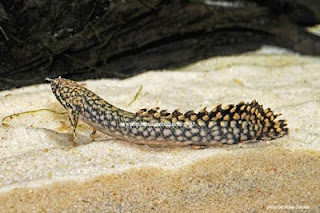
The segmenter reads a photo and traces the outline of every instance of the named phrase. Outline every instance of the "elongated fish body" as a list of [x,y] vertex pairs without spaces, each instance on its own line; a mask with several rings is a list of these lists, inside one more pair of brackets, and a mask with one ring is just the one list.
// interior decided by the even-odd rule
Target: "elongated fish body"
[[205,108],[196,113],[192,111],[182,113],[177,110],[170,113],[164,110],[160,111],[158,107],[149,110],[142,109],[135,113],[129,112],[118,108],[112,105],[91,91],[71,80],[60,78],[50,79],[52,90],[57,99],[68,112],[69,118],[74,131],[74,140],[76,140],[76,136],[75,132],[79,118],[89,125],[93,128],[92,137],[97,130],[112,137],[138,144],[143,144],[161,146],[185,146],[190,145],[207,146],[229,144],[234,144],[242,142],[247,142],[271,140],[284,136],[288,133],[287,125],[285,120],[275,120],[279,115],[274,114],[270,108],[264,110],[262,105],[260,105],[255,100],[250,103],[241,102],[236,105],[231,104],[222,109],[220,104],[208,112]]

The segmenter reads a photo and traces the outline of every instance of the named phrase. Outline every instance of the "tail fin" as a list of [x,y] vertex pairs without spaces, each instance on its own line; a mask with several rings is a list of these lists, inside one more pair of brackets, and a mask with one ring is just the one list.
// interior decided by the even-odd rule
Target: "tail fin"
[[[287,134],[288,132],[287,124],[285,120],[274,120],[281,114],[274,114],[270,108],[265,109],[254,100],[250,103],[246,103],[242,102],[236,105],[229,105],[222,110],[221,105],[220,105],[215,108],[208,114],[209,118],[209,121],[214,121],[218,123],[216,125],[212,126],[213,136],[218,136],[217,139],[221,138],[220,142],[225,138],[226,143],[237,143],[243,141],[270,140],[281,137]],[[218,128],[214,126],[220,126]]]

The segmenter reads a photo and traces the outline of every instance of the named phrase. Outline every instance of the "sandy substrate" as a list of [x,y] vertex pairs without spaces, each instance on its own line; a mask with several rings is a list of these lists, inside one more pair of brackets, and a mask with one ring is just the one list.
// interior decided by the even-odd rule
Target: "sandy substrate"
[[[209,59],[175,71],[148,72],[126,80],[101,80],[84,82],[88,88],[118,107],[131,111],[158,106],[164,109],[186,111],[192,109],[199,110],[206,106],[211,108],[220,103],[224,105],[244,101],[257,100],[266,107],[270,107],[288,121],[290,135],[273,141],[198,150],[187,148],[158,148],[135,145],[113,139],[103,134],[99,133],[95,142],[91,143],[89,135],[91,130],[86,124],[80,123],[78,130],[79,146],[72,147],[69,123],[65,114],[57,114],[65,111],[56,100],[47,84],[0,92],[0,119],[4,119],[0,128],[0,203],[1,212],[40,212],[44,211],[123,212],[148,212],[152,210],[156,212],[193,212],[232,211],[241,212],[282,211],[287,210],[320,212],[320,59],[293,55],[265,55],[261,54]],[[141,86],[142,90],[136,101],[129,105]]]

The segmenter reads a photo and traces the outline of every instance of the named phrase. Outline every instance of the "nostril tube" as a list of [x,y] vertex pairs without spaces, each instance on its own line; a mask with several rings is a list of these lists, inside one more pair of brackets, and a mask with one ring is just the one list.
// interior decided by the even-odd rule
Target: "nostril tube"
[[51,83],[52,83],[54,79],[48,78],[45,79],[45,80],[50,82]]

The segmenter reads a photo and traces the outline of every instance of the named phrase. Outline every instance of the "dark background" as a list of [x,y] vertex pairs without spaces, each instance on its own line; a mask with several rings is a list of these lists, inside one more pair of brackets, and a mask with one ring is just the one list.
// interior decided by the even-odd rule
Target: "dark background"
[[265,44],[283,47],[301,54],[312,55],[320,55],[320,37],[309,33],[305,28],[320,24],[320,0],[243,0],[239,1],[231,0],[220,1],[210,0],[116,0],[76,0],[72,1],[52,0],[0,0],[0,90],[43,82],[46,77],[55,77],[60,76],[77,80],[100,78],[104,77],[115,78],[125,78],[150,69],[174,68],[191,63],[198,60],[214,56],[236,54],[257,49]]

